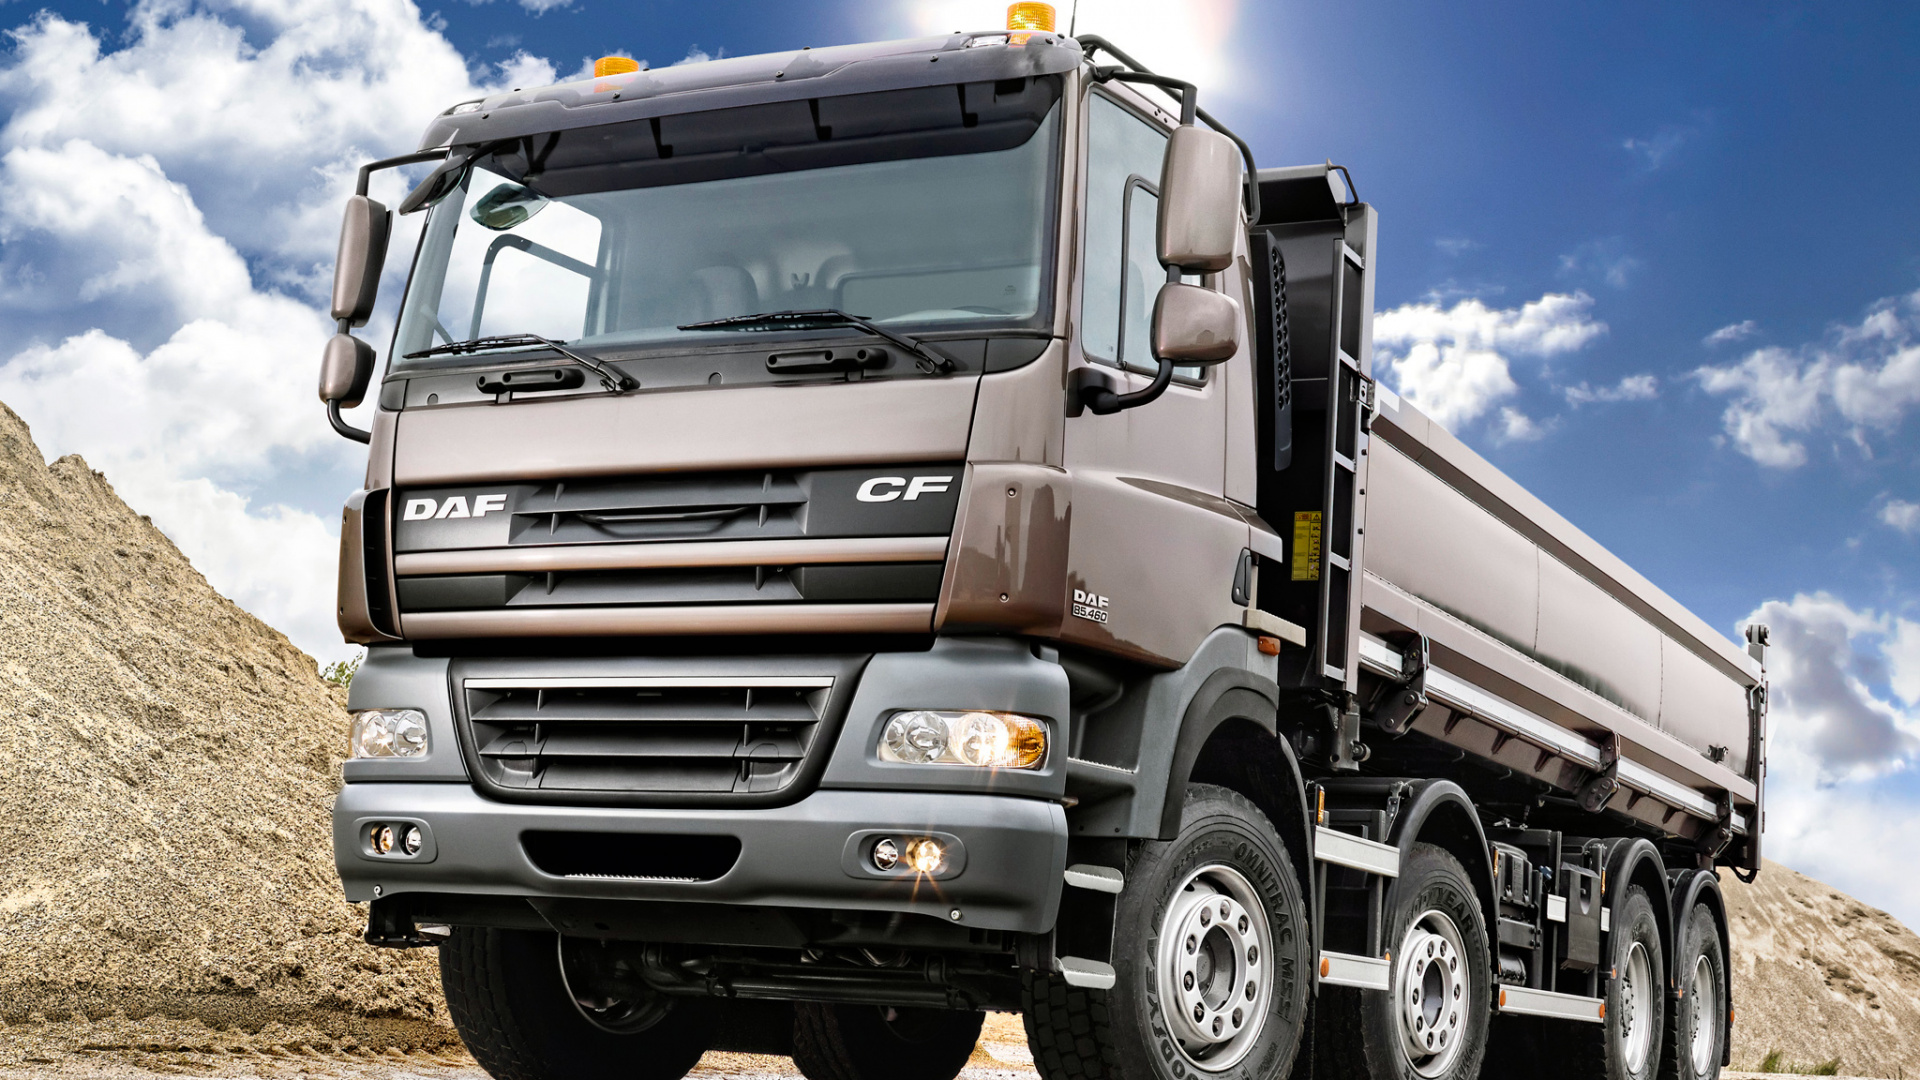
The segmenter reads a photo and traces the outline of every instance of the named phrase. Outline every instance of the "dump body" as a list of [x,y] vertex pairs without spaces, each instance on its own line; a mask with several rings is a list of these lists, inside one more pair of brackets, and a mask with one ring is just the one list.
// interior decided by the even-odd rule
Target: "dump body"
[[[1425,634],[1436,664],[1598,745],[1611,733],[1620,736],[1624,757],[1699,792],[1711,805],[1725,792],[1745,823],[1757,800],[1759,747],[1752,693],[1763,677],[1756,661],[1411,406],[1383,393],[1368,454],[1361,629],[1373,635]],[[1490,747],[1477,733],[1458,733],[1455,739],[1484,754]],[[1510,756],[1524,769],[1530,755],[1518,747]]]

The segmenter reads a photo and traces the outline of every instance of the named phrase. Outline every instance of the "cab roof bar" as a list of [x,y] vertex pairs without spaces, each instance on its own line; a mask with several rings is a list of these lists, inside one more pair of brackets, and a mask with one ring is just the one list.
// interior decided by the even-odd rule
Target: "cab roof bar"
[[[1245,199],[1250,222],[1257,223],[1260,218],[1260,199],[1255,158],[1249,145],[1234,132],[1197,105],[1196,92],[1192,84],[1160,76],[1101,36],[1089,34],[1076,37],[1090,63],[1097,51],[1103,51],[1132,71],[1119,72],[1109,68],[1096,68],[1094,76],[1102,81],[1146,82],[1166,88],[1184,88],[1181,97],[1184,124],[1191,124],[1195,117],[1234,142],[1241,152],[1246,166]],[[1152,77],[1143,80],[1135,75]]]

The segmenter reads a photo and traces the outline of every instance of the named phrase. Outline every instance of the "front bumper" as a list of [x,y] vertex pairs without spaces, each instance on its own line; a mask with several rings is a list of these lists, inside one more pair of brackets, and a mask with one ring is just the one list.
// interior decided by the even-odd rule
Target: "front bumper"
[[[741,906],[919,913],[967,927],[1037,933],[1051,929],[1056,918],[1067,845],[1065,814],[1059,802],[1002,795],[823,789],[787,806],[767,809],[640,809],[507,804],[484,799],[468,785],[447,783],[348,783],[338,797],[333,811],[335,861],[348,898],[356,902],[413,893],[541,899],[682,901]],[[536,866],[523,841],[529,832],[734,838],[740,845],[739,857],[723,875],[703,881],[553,875]],[[957,838],[965,862],[933,878],[877,874],[858,856],[862,839],[878,831]],[[427,840],[416,857],[377,856],[368,851],[362,833],[370,821],[412,822],[423,827]]]

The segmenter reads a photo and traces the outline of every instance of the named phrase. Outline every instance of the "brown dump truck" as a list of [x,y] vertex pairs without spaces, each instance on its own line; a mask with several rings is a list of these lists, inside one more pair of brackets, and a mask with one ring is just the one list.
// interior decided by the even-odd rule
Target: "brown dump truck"
[[[333,814],[338,871],[376,946],[438,948],[452,1017],[479,1063],[499,1078],[680,1077],[710,1048],[790,1054],[814,1080],[950,1080],[966,1061],[986,1010],[1022,1011],[1039,1071],[1048,1079],[1313,1076],[1468,1080],[1478,1074],[1701,1080],[1725,1063],[1732,1012],[1720,870],[1758,870],[1764,769],[1764,627],[1736,646],[1370,377],[1378,218],[1337,166],[1262,169],[1184,83],[1148,71],[1111,43],[1038,26],[644,69],[609,57],[594,78],[456,104],[431,122],[418,153],[367,165],[346,213],[320,394],[338,431],[369,445],[366,481],[343,515],[339,623],[368,653],[351,690],[353,752]],[[373,171],[425,173],[396,212],[425,215],[383,376],[353,329],[372,315],[393,213],[365,195]],[[373,396],[370,432],[341,416]]]

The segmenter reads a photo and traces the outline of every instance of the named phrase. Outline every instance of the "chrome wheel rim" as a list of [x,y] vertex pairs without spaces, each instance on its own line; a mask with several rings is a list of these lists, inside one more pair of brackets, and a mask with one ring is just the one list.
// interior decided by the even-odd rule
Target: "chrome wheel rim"
[[1710,1075],[1716,1056],[1715,1049],[1719,1010],[1718,1003],[1718,986],[1707,956],[1697,958],[1693,975],[1690,1056],[1694,1074],[1698,1076]]
[[1651,962],[1647,951],[1639,941],[1634,941],[1630,948],[1620,988],[1620,1013],[1619,1034],[1624,1062],[1629,1072],[1639,1074],[1645,1069],[1650,1049],[1655,1017],[1653,997],[1654,987]]
[[1272,990],[1271,934],[1261,899],[1248,880],[1232,867],[1215,864],[1193,871],[1174,894],[1161,921],[1157,965],[1161,1015],[1181,1054],[1192,1066],[1212,1073],[1231,1068],[1245,1058],[1260,1035]]
[[1466,1040],[1469,1003],[1473,1000],[1472,973],[1466,958],[1461,933],[1450,916],[1432,908],[1413,919],[1397,950],[1393,974],[1394,1011],[1402,1050],[1415,1074],[1428,1078],[1445,1074],[1455,1063]]

